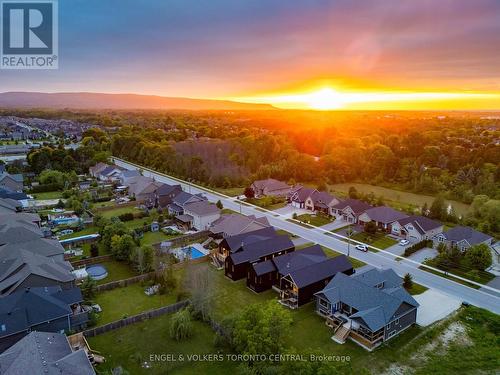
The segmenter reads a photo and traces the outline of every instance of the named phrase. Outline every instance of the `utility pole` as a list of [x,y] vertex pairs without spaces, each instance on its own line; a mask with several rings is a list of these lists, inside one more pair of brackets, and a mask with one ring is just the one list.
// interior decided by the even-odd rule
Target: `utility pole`
[[347,255],[349,258],[350,254],[350,242],[352,233],[351,229],[351,225],[349,224],[347,233],[348,237],[348,248]]

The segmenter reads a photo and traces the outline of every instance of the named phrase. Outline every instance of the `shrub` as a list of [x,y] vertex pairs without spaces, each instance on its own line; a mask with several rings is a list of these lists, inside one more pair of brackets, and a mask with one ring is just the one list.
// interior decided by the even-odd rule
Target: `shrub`
[[125,222],[134,220],[134,214],[129,212],[120,215],[117,217],[121,220],[119,221]]
[[190,314],[187,309],[183,309],[174,314],[171,319],[170,328],[170,337],[178,341],[186,339],[192,336],[192,319]]

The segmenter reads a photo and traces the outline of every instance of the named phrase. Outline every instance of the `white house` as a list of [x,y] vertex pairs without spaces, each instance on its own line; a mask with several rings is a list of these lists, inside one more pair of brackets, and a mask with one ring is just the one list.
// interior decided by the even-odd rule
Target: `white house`
[[192,217],[190,226],[195,229],[200,231],[209,229],[213,222],[219,219],[221,210],[214,204],[210,203],[207,201],[201,201],[188,204],[184,207],[184,214]]
[[391,233],[393,234],[409,240],[418,242],[424,240],[431,239],[438,234],[443,232],[443,224],[439,222],[423,216],[411,216],[398,220],[391,225]]

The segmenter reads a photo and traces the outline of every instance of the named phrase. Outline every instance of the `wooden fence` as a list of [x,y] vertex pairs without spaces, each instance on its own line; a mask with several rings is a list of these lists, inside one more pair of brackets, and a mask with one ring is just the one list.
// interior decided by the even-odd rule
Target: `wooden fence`
[[118,280],[103,284],[97,286],[97,291],[99,292],[111,290],[120,287],[125,287],[145,280],[149,280],[153,278],[155,274],[155,272],[151,272],[149,273],[143,274],[136,276],[134,276],[130,278]]
[[[206,240],[211,232],[207,231],[202,231],[194,233],[193,233],[181,236],[166,240],[165,242],[169,242],[172,244],[172,248],[183,246],[193,242],[202,240]],[[161,249],[161,243],[157,243],[152,245],[157,250]]]
[[90,265],[108,261],[113,260],[112,255],[108,254],[107,255],[103,255],[95,257],[90,258],[71,261],[71,263],[74,268],[78,268],[82,266]]
[[100,326],[93,328],[88,329],[83,332],[85,337],[93,337],[107,332],[113,330],[117,329],[139,322],[160,316],[166,314],[176,312],[185,307],[189,304],[189,300],[185,300],[174,304],[151,310],[126,318],[119,320]]

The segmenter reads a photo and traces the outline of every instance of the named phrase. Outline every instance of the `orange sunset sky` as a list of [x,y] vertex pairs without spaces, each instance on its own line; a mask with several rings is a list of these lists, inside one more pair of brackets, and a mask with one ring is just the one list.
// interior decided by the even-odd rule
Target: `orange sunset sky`
[[216,0],[204,2],[173,0],[115,1],[73,0],[59,2],[59,69],[54,71],[0,71],[0,91],[81,92],[134,93],[181,97],[227,99],[248,102],[269,103],[280,108],[331,109],[500,109],[500,0],[364,0],[242,1]]

